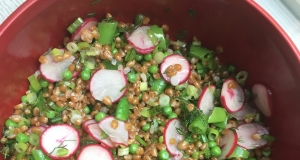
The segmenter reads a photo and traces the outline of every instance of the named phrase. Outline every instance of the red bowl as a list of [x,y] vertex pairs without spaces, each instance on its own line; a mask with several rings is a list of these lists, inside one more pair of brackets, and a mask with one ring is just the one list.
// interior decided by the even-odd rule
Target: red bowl
[[[258,82],[266,84],[272,92],[272,98],[274,106],[273,117],[264,119],[270,127],[271,134],[275,136],[276,140],[273,146],[272,159],[276,160],[289,159],[300,159],[299,151],[300,147],[300,109],[299,105],[300,87],[297,83],[300,79],[300,53],[281,27],[262,9],[254,1],[232,0],[184,0],[150,0],[146,1],[128,0],[119,1],[103,0],[93,5],[91,4],[94,0],[28,0],[13,13],[0,27],[0,56],[1,60],[0,69],[1,81],[0,86],[1,90],[0,95],[0,124],[4,124],[5,119],[12,113],[14,105],[20,103],[20,97],[27,91],[28,82],[26,78],[38,69],[38,57],[51,47],[61,45],[63,37],[69,35],[66,30],[67,26],[73,22],[78,16],[84,17],[87,13],[96,12],[96,18],[102,18],[108,11],[118,20],[126,22],[131,21],[139,12],[151,17],[151,23],[161,25],[165,23],[169,25],[171,37],[182,29],[188,31],[185,41],[190,41],[195,34],[207,48],[213,49],[220,44],[225,49],[220,58],[224,64],[234,64],[238,69],[249,71],[249,77],[246,84],[249,87]],[[195,10],[196,16],[189,16],[189,9]]]

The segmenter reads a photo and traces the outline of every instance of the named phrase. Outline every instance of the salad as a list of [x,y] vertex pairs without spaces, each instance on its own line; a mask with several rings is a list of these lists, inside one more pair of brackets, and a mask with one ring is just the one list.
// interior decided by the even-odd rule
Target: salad
[[94,159],[109,160],[117,159],[124,160],[155,159],[162,160],[175,159],[193,160],[200,159],[221,160],[225,159],[268,160],[271,153],[271,144],[275,139],[261,120],[262,115],[268,117],[272,114],[270,97],[267,87],[262,84],[255,84],[251,91],[243,87],[248,75],[246,71],[238,71],[233,65],[222,65],[218,58],[218,54],[222,54],[223,49],[220,45],[214,50],[210,50],[202,46],[200,42],[195,36],[190,44],[177,40],[170,39],[168,34],[169,26],[165,24],[160,26],[150,23],[150,18],[141,14],[137,15],[133,23],[118,22],[108,12],[103,20],[92,18],[77,18],[67,29],[73,36],[64,38],[62,46],[51,48],[39,58],[40,65],[39,70],[29,77],[29,89],[21,99],[21,103],[14,106],[14,113],[7,119],[3,128],[2,147],[1,152],[5,159],[20,160],[74,159],[81,160],[90,160]]

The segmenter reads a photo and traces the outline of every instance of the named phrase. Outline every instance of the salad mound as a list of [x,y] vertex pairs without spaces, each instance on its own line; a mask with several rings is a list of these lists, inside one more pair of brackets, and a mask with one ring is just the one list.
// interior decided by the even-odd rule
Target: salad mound
[[218,58],[218,54],[222,54],[223,48],[219,45],[214,51],[203,47],[198,39],[194,37],[191,43],[170,39],[168,33],[169,28],[166,23],[161,26],[150,23],[150,18],[140,14],[136,16],[134,23],[119,22],[113,18],[111,14],[107,13],[104,19],[87,18],[83,20],[79,17],[67,29],[72,35],[63,39],[63,47],[51,48],[39,57],[40,66],[38,71],[28,77],[29,83],[29,89],[21,99],[21,103],[14,106],[14,113],[7,119],[3,128],[2,147],[1,152],[5,159],[20,160],[37,160],[58,159],[81,160],[94,159],[109,160],[118,159],[122,160],[155,159],[161,160],[176,159],[190,160],[201,159],[219,160],[228,159],[244,159],[248,160],[263,159],[270,159],[271,145],[275,138],[270,135],[268,129],[261,120],[263,115],[267,117],[271,116],[271,99],[267,87],[262,84],[255,84],[251,91],[243,87],[248,75],[246,71],[238,71],[233,65],[222,65]]

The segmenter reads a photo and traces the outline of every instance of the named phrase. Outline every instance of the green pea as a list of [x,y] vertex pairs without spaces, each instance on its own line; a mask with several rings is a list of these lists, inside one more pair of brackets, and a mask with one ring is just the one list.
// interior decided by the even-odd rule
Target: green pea
[[22,133],[18,133],[16,137],[17,142],[26,143],[29,141],[29,138],[26,134]]
[[47,118],[51,119],[55,117],[55,111],[50,110],[50,112],[49,110],[46,114]]
[[47,80],[43,79],[42,78],[39,82],[41,86],[41,87],[46,88],[48,87],[49,83]]
[[136,150],[139,148],[138,144],[130,144],[129,149],[130,154],[136,154]]
[[137,61],[141,61],[143,59],[143,55],[139,54],[138,53],[135,57],[136,62]]
[[221,151],[220,147],[216,146],[215,145],[212,149],[211,147],[211,154],[216,157],[220,156],[221,152]]
[[63,71],[62,75],[63,79],[67,81],[72,79],[72,72],[68,70],[64,70],[66,71]]
[[131,72],[127,74],[127,78],[129,82],[134,83],[135,83],[135,82],[137,79],[137,75],[134,73]]
[[231,65],[229,65],[227,69],[229,73],[230,71],[231,73],[236,71],[236,70],[235,66]]
[[22,96],[21,100],[23,103],[27,103],[28,102],[27,97],[25,94],[24,96]]
[[173,112],[168,115],[168,119],[177,118],[178,117],[176,113]]
[[38,134],[34,133],[30,133],[32,134],[29,134],[28,138],[29,136],[29,142],[30,144],[35,146],[39,145],[39,138],[40,138]]
[[87,68],[88,67],[83,67],[82,71],[92,72],[91,71],[91,69]]
[[163,143],[163,136],[160,136],[159,139],[159,143]]
[[148,69],[149,72],[153,74],[157,72],[158,71],[158,67],[154,65],[151,65]]
[[69,152],[69,150],[65,148],[61,148],[57,150],[57,156],[59,157],[66,156]]
[[193,152],[191,156],[192,156],[193,159],[198,159],[199,153],[197,152]]
[[90,111],[89,107],[87,106],[83,109],[84,113],[88,114]]
[[169,155],[168,151],[164,150],[160,150],[158,154],[158,156],[159,160],[168,160],[169,159]]
[[103,112],[99,112],[95,115],[95,119],[98,123],[100,121],[107,116],[107,114]]
[[216,142],[212,141],[209,141],[208,144],[209,148],[213,148],[213,147],[217,146]]
[[7,120],[6,120],[5,124],[7,128],[10,127],[16,127],[17,125],[18,124],[10,119],[9,119]]
[[15,148],[18,153],[23,153],[27,150],[28,146],[24,143],[17,143],[17,146],[16,144]]
[[169,106],[165,106],[164,108],[163,106],[163,111],[164,115],[169,116],[172,112],[172,108]]
[[142,125],[142,130],[146,132],[150,130],[150,123],[146,123],[143,127]]
[[89,71],[88,71],[84,70],[86,71],[81,71],[81,78],[85,81],[89,80],[91,76]]
[[150,61],[152,58],[152,54],[145,54],[143,58],[144,58],[145,61]]

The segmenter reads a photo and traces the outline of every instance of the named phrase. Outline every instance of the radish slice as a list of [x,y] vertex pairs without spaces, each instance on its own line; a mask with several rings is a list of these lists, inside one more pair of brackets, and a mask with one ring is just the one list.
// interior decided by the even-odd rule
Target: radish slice
[[249,104],[245,103],[245,104],[242,109],[236,112],[232,113],[230,113],[230,117],[231,116],[237,119],[238,120],[242,120],[246,118],[244,117],[248,114],[255,114],[256,112],[256,110],[252,108]]
[[149,26],[140,26],[142,27],[138,27],[135,31],[131,32],[133,33],[129,36],[128,41],[129,43],[134,46],[138,53],[143,54],[147,54],[153,51],[155,47],[155,46],[152,42],[147,32],[150,28]]
[[[128,142],[129,136],[128,131],[127,131],[125,126],[125,122],[118,120],[111,116],[109,116],[104,118],[99,122],[99,124],[100,128],[109,136],[113,143],[128,146]],[[115,129],[111,127],[111,124],[113,120],[116,120],[118,122],[118,126]]]
[[101,143],[102,143],[109,148],[114,148],[114,144],[109,137],[103,138],[101,136],[103,133],[102,132],[106,133],[100,128],[98,123],[93,123],[88,125],[87,124],[86,130],[89,135],[97,141]]
[[55,62],[52,56],[53,55],[45,55],[47,61],[45,64],[41,64],[40,67],[41,74],[43,78],[51,82],[57,82],[62,80],[63,79],[62,74],[64,70],[68,68],[68,67],[75,59],[74,55],[69,58],[60,62]]
[[227,130],[229,131],[224,135],[222,137],[222,141],[220,142],[221,150],[221,155],[216,159],[220,160],[224,160],[224,159],[229,157],[233,152],[237,145],[238,137],[235,131],[231,130]]
[[[241,110],[244,105],[245,101],[245,94],[243,89],[239,86],[235,80],[231,79],[226,79],[224,83],[223,84],[221,92],[221,102],[224,107],[230,113],[236,112],[240,110]],[[235,88],[230,88],[227,86],[231,83],[234,83],[238,86]]]
[[102,146],[98,144],[92,144],[84,147],[80,152],[78,156],[77,160],[95,160],[99,159],[104,160],[113,160],[113,158],[112,154],[109,150]]
[[127,79],[123,72],[116,70],[109,70],[103,69],[94,73],[94,74],[91,79],[89,87],[90,87],[90,91],[93,97],[97,100],[98,100],[102,101],[104,97],[109,96],[113,102],[115,102],[119,100],[125,93],[126,91],[126,87],[124,90],[124,87],[128,84]]
[[214,99],[214,93],[216,88],[215,85],[209,85],[211,86],[206,86],[203,90],[199,98],[198,103],[198,108],[203,111],[204,114],[208,116],[209,115],[210,115],[214,107],[213,101]]
[[243,124],[239,126],[238,126],[237,130],[238,140],[239,138],[238,145],[246,149],[252,149],[264,146],[267,144],[267,141],[262,139],[258,140],[253,139],[252,136],[254,134],[259,134],[263,135],[265,134],[269,134],[268,130],[264,127],[256,123],[251,123],[247,124]]
[[[181,55],[177,54],[172,54],[166,57],[165,57],[161,64],[160,69],[160,73],[165,81],[170,83],[171,81],[175,81],[176,83],[181,84],[185,82],[189,77],[191,72],[190,65],[187,59]],[[168,77],[165,73],[165,71],[170,65],[180,64],[182,68],[181,70],[177,72],[176,76],[176,80],[172,80],[172,78]]]
[[[50,158],[57,159],[63,159],[68,158],[75,154],[79,147],[80,143],[80,141],[79,134],[75,128],[70,125],[64,124],[61,124],[57,125],[53,125],[47,128],[42,134],[40,138],[40,146],[44,153],[48,154]],[[57,156],[57,151],[60,149],[56,147],[61,147],[64,146],[63,148],[67,149],[68,150],[68,154],[64,156]]]
[[97,124],[97,121],[93,119],[88,119],[90,120],[86,120],[86,121],[82,123],[82,128],[85,130],[87,130],[87,126],[90,124]]
[[[164,130],[163,136],[164,142],[169,153],[173,156],[180,156],[182,154],[180,150],[177,147],[178,142],[179,142],[184,139],[183,135],[178,134],[177,129],[177,128],[181,128],[180,121],[178,119],[174,118],[168,121]],[[170,140],[171,141],[174,140],[177,142],[174,144],[170,144]]]
[[256,96],[254,100],[254,102],[259,110],[267,117],[270,117],[272,114],[271,94],[270,90],[267,89],[264,85],[260,84],[254,84],[252,88],[252,93]]
[[92,26],[97,26],[98,22],[98,20],[94,18],[88,18],[84,20],[84,21],[75,32],[72,36],[71,39],[71,41],[77,40],[76,41],[80,40],[81,34],[81,32],[85,30],[90,28]]

